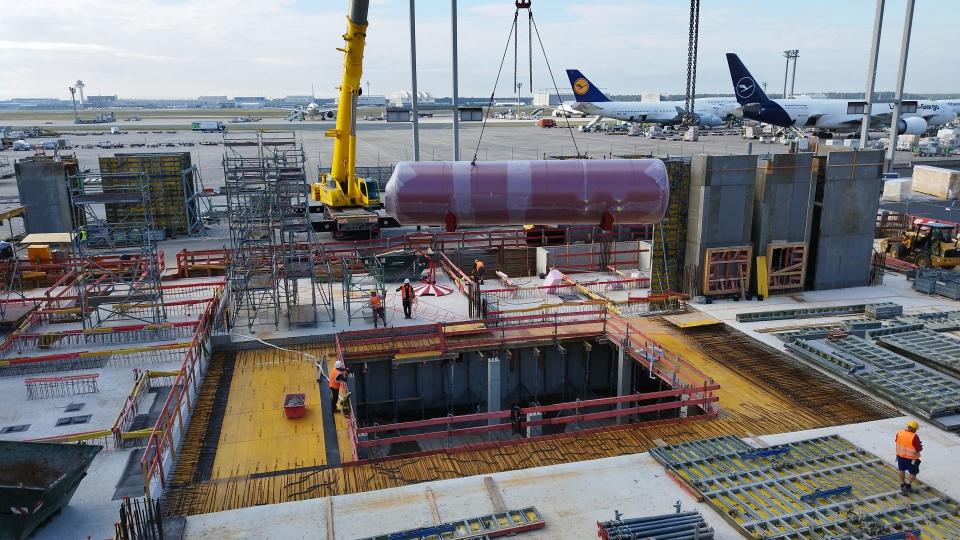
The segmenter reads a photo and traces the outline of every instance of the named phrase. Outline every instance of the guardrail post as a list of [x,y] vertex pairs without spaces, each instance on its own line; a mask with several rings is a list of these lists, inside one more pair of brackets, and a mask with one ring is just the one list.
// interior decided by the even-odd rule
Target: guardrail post
[[[501,410],[501,363],[498,356],[492,356],[487,359],[488,386],[487,391],[487,412],[497,412]],[[488,420],[488,425],[495,425],[500,423],[500,418],[492,418]]]
[[[633,361],[626,353],[625,347],[622,343],[617,349],[617,385],[616,389],[618,398],[624,396],[630,393],[630,386],[633,375]],[[627,423],[627,416],[617,416],[617,424],[622,424]],[[628,408],[628,402],[621,402],[616,405],[618,409]]]

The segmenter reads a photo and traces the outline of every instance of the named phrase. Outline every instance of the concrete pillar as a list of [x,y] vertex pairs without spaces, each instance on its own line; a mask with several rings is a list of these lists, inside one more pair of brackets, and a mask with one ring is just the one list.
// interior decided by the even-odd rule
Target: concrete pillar
[[865,109],[861,126],[861,131],[859,149],[865,149],[869,134],[872,107],[874,99],[875,83],[880,42],[884,10],[885,4],[885,0],[877,0],[876,4],[872,43],[867,76],[867,83],[865,95],[866,108]]
[[[617,387],[616,385],[617,396],[624,396],[631,393],[631,386],[633,375],[634,360],[627,354],[623,344],[617,348]],[[626,423],[626,417],[617,417],[617,424]],[[618,409],[628,408],[628,403],[622,403],[618,405]]]
[[[496,412],[502,410],[501,401],[501,363],[499,357],[493,356],[487,359],[487,373],[488,377],[487,384],[487,396],[488,412]],[[500,423],[498,419],[489,419],[489,425],[495,425]]]

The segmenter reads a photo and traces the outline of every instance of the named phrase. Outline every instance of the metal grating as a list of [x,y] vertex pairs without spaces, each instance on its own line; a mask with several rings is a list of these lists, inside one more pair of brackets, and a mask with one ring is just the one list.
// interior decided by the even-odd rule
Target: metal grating
[[[901,407],[926,418],[943,429],[960,430],[960,380],[908,360],[862,339],[850,336],[837,341],[819,340],[796,340],[785,345],[786,349],[842,375],[848,379],[875,392]],[[891,356],[872,355],[877,348]],[[910,367],[901,367],[908,362]]]
[[836,435],[795,442],[776,447],[755,449],[744,444],[734,444],[728,438],[712,439],[653,449],[650,454],[703,497],[707,503],[750,538],[805,540],[829,538],[854,540],[907,531],[920,531],[923,539],[956,538],[960,532],[960,504],[926,485],[919,485],[908,495],[901,495],[896,471],[877,458]]
[[878,337],[879,342],[893,349],[919,359],[933,367],[941,368],[954,374],[960,374],[960,340],[931,330],[924,329],[920,330],[886,335]]
[[886,370],[900,370],[915,367],[915,363],[903,357],[889,351],[871,342],[856,336],[849,336],[845,338],[831,342],[832,346],[840,350],[867,362],[878,368]]

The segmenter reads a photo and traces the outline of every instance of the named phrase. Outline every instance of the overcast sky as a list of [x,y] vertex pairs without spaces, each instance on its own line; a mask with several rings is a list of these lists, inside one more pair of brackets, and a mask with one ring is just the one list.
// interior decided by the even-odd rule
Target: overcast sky
[[[78,78],[86,81],[86,94],[117,94],[124,98],[259,95],[274,97],[308,94],[313,84],[318,96],[333,96],[340,77],[342,55],[334,49],[341,45],[348,0],[4,0],[0,12],[0,97],[69,97],[67,86]],[[758,80],[768,82],[772,93],[782,88],[785,49],[800,49],[796,83],[798,92],[863,91],[875,0],[702,0],[697,91],[701,93],[731,92],[724,52],[737,51]],[[596,84],[613,93],[680,93],[684,91],[689,3],[685,0],[533,0],[534,13],[558,86],[568,89],[563,69],[578,67]],[[908,92],[960,92],[960,70],[956,65],[958,6],[957,0],[922,0],[917,3],[906,88]],[[513,16],[513,0],[459,0],[460,95],[485,96],[490,94]],[[410,86],[408,0],[371,0],[364,78],[373,94],[387,94]],[[419,87],[438,96],[451,95],[450,0],[417,0],[417,24]],[[887,0],[877,89],[893,89],[906,0]],[[534,88],[552,86],[535,38]],[[512,48],[496,95],[509,95],[512,78]],[[526,16],[521,26],[521,58],[526,58]],[[525,60],[520,80],[527,80]]]

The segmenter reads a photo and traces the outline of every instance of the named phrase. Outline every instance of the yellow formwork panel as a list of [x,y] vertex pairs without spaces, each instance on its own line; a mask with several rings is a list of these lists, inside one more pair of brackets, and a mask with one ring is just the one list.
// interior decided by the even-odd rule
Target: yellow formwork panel
[[[311,359],[273,350],[257,350],[238,353],[231,382],[230,392],[223,420],[217,452],[212,473],[214,479],[261,472],[285,470],[326,464],[325,442],[323,435],[323,405],[316,378],[316,368]],[[286,419],[282,402],[288,393],[304,393],[306,397],[305,416],[297,419]]]

